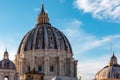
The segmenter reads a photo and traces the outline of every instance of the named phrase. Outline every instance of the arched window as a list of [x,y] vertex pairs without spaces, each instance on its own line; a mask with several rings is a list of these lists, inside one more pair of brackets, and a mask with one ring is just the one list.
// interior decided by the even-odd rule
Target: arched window
[[8,62],[7,65],[7,69],[11,68],[8,66],[10,66]]
[[43,80],[43,76],[41,76],[41,80]]
[[4,80],[9,80],[8,76],[6,76],[5,75]]
[[30,66],[28,66],[28,73],[30,70]]
[[116,74],[116,78],[119,79],[119,74]]
[[50,67],[50,72],[54,72],[54,66],[52,64]]
[[43,71],[43,67],[42,66],[38,66],[38,71]]

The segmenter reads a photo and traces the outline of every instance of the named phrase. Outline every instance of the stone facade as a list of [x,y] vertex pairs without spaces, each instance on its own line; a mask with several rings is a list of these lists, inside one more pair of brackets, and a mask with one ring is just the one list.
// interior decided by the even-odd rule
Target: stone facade
[[4,69],[0,69],[0,80],[5,80],[5,78],[8,80],[18,80],[17,72],[14,70]]
[[40,72],[40,73],[44,74],[44,80],[54,80],[55,76],[59,76],[62,80],[76,80],[77,78],[77,63],[78,61],[73,58],[73,54],[70,43],[69,42],[65,35],[60,31],[52,26],[49,22],[48,14],[44,11],[44,5],[42,5],[42,9],[40,14],[38,16],[37,22],[35,28],[30,31],[26,34],[22,40],[18,49],[18,51],[15,57],[15,63],[17,71],[19,75],[19,79],[22,80],[23,80],[25,73],[29,72],[30,71],[34,68],[35,68],[35,70]]
[[[65,51],[49,50],[37,50],[33,51],[29,51],[19,54],[16,55],[15,63],[16,65],[17,70],[22,78],[24,74],[25,73],[29,71],[29,67],[31,71],[32,70],[34,66],[37,71],[38,69],[38,67],[41,66],[42,68],[41,73],[44,73],[45,74],[44,78],[46,79],[44,80],[50,80],[55,76],[58,74],[60,76],[64,79],[65,77],[66,79],[64,80],[67,80],[68,77],[68,80],[71,79],[72,76],[74,78],[71,80],[75,80],[77,76],[77,60],[74,60],[74,59],[71,54],[71,53]],[[53,71],[50,71],[50,69],[53,65]]]
[[24,74],[23,80],[44,80],[44,74],[40,73],[40,72],[35,70],[35,68],[33,68],[33,70],[28,72]]

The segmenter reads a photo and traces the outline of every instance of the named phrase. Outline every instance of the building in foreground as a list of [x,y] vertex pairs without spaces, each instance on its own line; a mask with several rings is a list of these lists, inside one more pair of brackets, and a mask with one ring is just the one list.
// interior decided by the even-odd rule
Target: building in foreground
[[120,66],[117,62],[117,58],[113,53],[113,55],[110,60],[109,64],[99,71],[97,73],[95,77],[95,80],[120,80]]
[[[73,54],[71,46],[68,39],[67,38],[63,33],[56,28],[51,25],[49,21],[48,15],[45,11],[44,9],[44,5],[42,3],[42,8],[40,13],[38,16],[37,21],[35,27],[26,34],[23,38],[19,46],[18,51],[15,57],[15,61],[16,69],[18,73],[19,79],[21,80],[25,79],[24,80],[28,78],[29,79],[38,80],[40,79],[36,79],[39,77],[41,78],[40,80],[56,80],[57,77],[60,80],[76,80],[77,78],[77,59],[76,61],[73,57]],[[32,71],[36,73],[35,74],[34,77],[30,74],[34,74],[35,73],[31,73]],[[36,75],[37,77],[35,77]]]

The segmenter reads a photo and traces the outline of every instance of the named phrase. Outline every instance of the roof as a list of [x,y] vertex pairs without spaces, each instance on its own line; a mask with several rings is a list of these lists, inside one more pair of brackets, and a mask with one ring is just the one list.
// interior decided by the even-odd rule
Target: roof
[[0,61],[0,69],[7,69],[12,70],[16,70],[15,64],[11,61],[8,59],[4,59]]
[[42,5],[42,9],[40,14],[38,16],[37,22],[34,28],[27,33],[22,40],[18,49],[18,54],[20,54],[22,52],[31,50],[44,49],[50,49],[63,50],[69,52],[73,53],[72,52],[72,49],[70,43],[67,38],[63,33],[63,32],[60,31],[56,28],[52,26],[49,22],[48,14],[44,11],[44,5]]
[[97,72],[96,77],[95,75],[96,79],[120,79],[120,66],[117,62],[117,58],[113,53],[113,56],[111,57],[109,65],[105,66],[104,68]]

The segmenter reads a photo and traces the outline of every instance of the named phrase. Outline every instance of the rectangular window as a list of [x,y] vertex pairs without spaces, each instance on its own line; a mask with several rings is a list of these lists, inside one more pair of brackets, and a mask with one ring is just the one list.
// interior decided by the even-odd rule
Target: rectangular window
[[50,66],[50,72],[53,72],[54,70],[54,66]]
[[42,66],[38,66],[38,71],[42,71]]
[[30,66],[28,66],[28,73],[30,70]]

